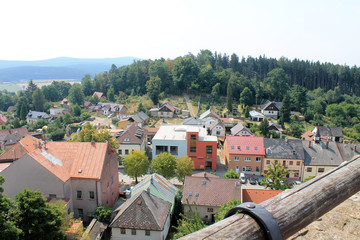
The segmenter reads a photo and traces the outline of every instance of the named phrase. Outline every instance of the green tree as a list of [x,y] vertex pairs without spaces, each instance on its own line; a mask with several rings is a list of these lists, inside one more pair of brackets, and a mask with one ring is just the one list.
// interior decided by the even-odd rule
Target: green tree
[[2,194],[4,190],[1,186],[5,181],[5,179],[0,175],[0,239],[12,239],[16,240],[19,239],[19,235],[21,231],[21,230],[17,228],[14,222],[9,219],[9,212],[11,211],[13,207],[10,199],[6,197],[7,196]]
[[269,133],[269,123],[267,118],[265,116],[265,119],[261,122],[260,126],[260,130],[261,134],[265,137],[268,137]]
[[28,113],[28,111],[27,107],[25,103],[22,103],[20,111],[20,120],[26,120],[26,117]]
[[168,179],[174,176],[175,172],[176,164],[176,158],[172,155],[170,153],[164,152],[156,156],[156,158],[151,161],[151,163],[150,168],[153,173],[157,173]]
[[192,170],[194,167],[194,163],[191,159],[191,158],[187,156],[182,156],[184,157],[177,158],[176,161],[176,166],[175,173],[177,176],[178,180],[184,183],[185,177],[186,176],[191,176],[192,174]]
[[213,87],[211,92],[211,96],[213,100],[213,101],[217,101],[219,99],[220,89],[220,83],[216,83]]
[[84,94],[82,90],[82,88],[80,84],[73,84],[70,90],[69,91],[69,97],[68,95],[69,100],[72,104],[76,104],[81,105],[84,103]]
[[107,93],[107,97],[109,101],[114,102],[115,101],[114,88],[110,88]]
[[278,160],[276,160],[270,165],[268,165],[268,172],[262,174],[264,177],[261,182],[265,187],[266,188],[270,188],[274,190],[284,190],[290,188],[291,188],[288,183],[287,181],[287,177],[285,177],[289,174],[289,170],[282,166]]
[[44,104],[45,106],[45,98],[43,94],[40,89],[36,89],[33,93],[32,98],[32,103],[35,111],[38,111],[43,112],[45,109]]
[[245,106],[243,110],[243,115],[244,113],[245,118],[249,118],[250,116],[250,112],[249,114],[250,110],[249,112],[249,106]]
[[98,130],[94,127],[88,122],[83,126],[83,127],[81,131],[73,136],[73,142],[92,142],[90,141],[99,142],[109,142],[112,148],[117,149],[119,146],[119,142],[112,138],[110,133],[108,130],[102,129]]
[[283,99],[281,108],[280,109],[280,120],[282,124],[283,124],[290,121],[290,116],[291,108],[290,110],[291,105],[290,100],[288,95],[285,95]]
[[275,68],[267,74],[267,76],[264,81],[265,89],[269,95],[272,100],[281,100],[287,92],[289,88],[289,84],[290,80],[288,76],[285,71],[281,68]]
[[37,239],[41,240],[50,239],[66,239],[66,235],[61,229],[63,221],[62,213],[58,206],[46,202],[46,198],[41,194],[40,190],[36,191],[30,190],[25,187],[24,191],[19,193],[15,195],[14,205],[14,209],[11,213],[11,217],[15,222],[17,227],[21,229],[22,231],[20,235],[22,239]]
[[81,114],[81,109],[79,105],[77,104],[73,106],[73,112],[75,116],[80,116]]
[[229,210],[238,205],[241,204],[241,200],[239,199],[232,199],[232,200],[222,205],[219,210],[215,213],[215,216],[216,222],[220,221],[224,219],[225,215]]
[[253,97],[254,99],[252,91],[247,87],[246,86],[242,92],[241,91],[240,98],[240,103],[243,105],[247,106],[251,106],[253,103]]
[[161,79],[158,77],[151,77],[146,83],[146,88],[149,96],[151,100],[152,100],[154,104],[157,104],[159,101],[159,96],[161,89]]
[[176,58],[173,62],[172,71],[173,80],[175,85],[175,87],[178,92],[182,92],[187,89],[191,86],[192,82],[198,79],[199,72],[199,68],[195,61],[194,57],[192,55],[188,55],[184,57],[180,57]]
[[230,79],[228,83],[227,90],[227,105],[226,105],[229,112],[232,112],[233,107],[232,96],[232,90],[233,92],[232,86],[233,88],[232,84],[233,86],[231,79]]
[[231,169],[229,170],[225,173],[223,177],[225,178],[232,179],[239,179],[240,174],[239,173],[234,171],[234,170]]
[[135,178],[136,183],[138,183],[138,182],[137,178],[143,176],[148,171],[149,163],[148,157],[145,154],[145,152],[141,152],[138,150],[134,150],[133,152],[124,159],[124,170],[130,177]]
[[33,94],[34,93],[36,89],[38,89],[37,85],[31,80],[30,80],[27,87],[25,91],[25,96],[26,98],[28,103],[31,104],[32,104]]
[[98,206],[96,210],[94,215],[97,220],[104,223],[110,223],[111,218],[112,214],[112,209],[110,207],[106,206]]
[[81,79],[81,84],[82,90],[84,94],[84,96],[90,96],[92,95],[94,91],[93,86],[91,81],[91,77],[90,74],[86,74],[82,80]]
[[188,201],[187,201],[189,208],[188,216],[183,215],[185,214],[181,214],[179,215],[183,218],[179,220],[178,221],[178,226],[176,227],[175,228],[177,232],[178,233],[174,234],[174,239],[177,239],[189,234],[197,231],[205,227],[206,227],[206,225],[201,219],[198,214],[197,208],[195,204],[195,212],[193,212],[191,207],[190,206]]

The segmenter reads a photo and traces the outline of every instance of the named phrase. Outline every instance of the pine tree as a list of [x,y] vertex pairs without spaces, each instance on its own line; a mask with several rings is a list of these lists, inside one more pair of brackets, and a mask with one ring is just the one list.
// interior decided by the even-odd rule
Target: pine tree
[[227,87],[227,108],[229,112],[232,112],[233,108],[232,97],[232,86],[231,81],[230,79]]

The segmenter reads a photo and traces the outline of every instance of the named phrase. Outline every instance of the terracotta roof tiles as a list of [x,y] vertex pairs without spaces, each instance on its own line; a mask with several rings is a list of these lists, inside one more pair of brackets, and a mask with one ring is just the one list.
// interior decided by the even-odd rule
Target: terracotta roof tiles
[[250,136],[227,136],[225,144],[227,144],[228,148],[228,152],[231,154],[252,155],[264,155],[265,157],[264,137]]

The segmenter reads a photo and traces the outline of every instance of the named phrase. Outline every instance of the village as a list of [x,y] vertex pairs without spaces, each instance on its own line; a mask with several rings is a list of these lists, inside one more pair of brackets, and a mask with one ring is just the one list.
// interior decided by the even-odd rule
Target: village
[[[235,199],[244,202],[260,203],[281,193],[282,189],[273,189],[272,182],[265,177],[271,166],[278,164],[287,170],[286,180],[281,182],[285,189],[299,184],[333,169],[359,154],[359,145],[345,140],[340,127],[317,126],[303,133],[300,139],[287,136],[277,138],[258,136],[250,130],[250,124],[260,125],[267,121],[269,130],[279,136],[283,135],[281,125],[277,123],[282,102],[267,101],[249,112],[249,118],[237,111],[226,116],[221,112],[215,112],[212,108],[197,112],[188,97],[185,105],[174,105],[170,100],[146,110],[147,114],[143,111],[129,113],[127,106],[107,101],[103,93],[94,91],[93,97],[104,100],[94,104],[86,100],[81,108],[89,112],[91,116],[79,123],[67,125],[65,141],[53,141],[45,139],[41,128],[30,132],[24,127],[0,131],[1,148],[4,152],[0,156],[0,173],[5,179],[3,186],[5,195],[12,198],[26,187],[35,190],[39,189],[50,203],[60,199],[65,201],[68,209],[87,226],[86,232],[90,239],[146,239],[170,239],[173,233],[174,215],[178,215],[176,198],[179,198],[184,214],[197,210],[197,216],[207,225],[219,220],[215,216],[223,205]],[[123,161],[135,151],[144,152],[150,162],[161,154],[166,153],[176,158],[187,157],[191,159],[193,166],[192,174],[185,176],[183,181],[173,176],[167,178],[147,168],[146,173],[135,179],[126,173]],[[49,113],[29,110],[26,116],[26,122],[31,125],[40,120],[52,122],[68,113],[73,111],[68,100],[63,99],[57,108],[51,108]],[[88,125],[108,131],[113,139],[119,144],[115,150],[108,141],[104,142],[91,140],[79,142],[70,141],[74,133],[78,134]],[[108,206],[113,210],[111,219],[107,224],[94,219],[94,212],[100,206]],[[223,177],[232,170],[236,177],[229,178]],[[294,112],[298,119],[304,117],[298,112]],[[6,123],[6,117],[1,115],[0,120]],[[14,109],[9,108],[7,114],[11,114]]]

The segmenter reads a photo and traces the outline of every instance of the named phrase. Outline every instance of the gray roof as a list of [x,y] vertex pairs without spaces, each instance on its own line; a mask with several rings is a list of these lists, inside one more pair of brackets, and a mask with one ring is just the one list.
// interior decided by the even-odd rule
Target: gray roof
[[190,117],[188,118],[187,118],[184,120],[182,124],[185,125],[190,125],[201,126],[202,124],[202,120],[199,118],[194,117]]
[[110,227],[126,228],[131,229],[152,230],[159,231],[164,230],[166,220],[170,212],[171,207],[171,203],[154,196],[146,191],[142,191],[141,193],[129,199],[116,210],[117,214],[114,219],[110,225]]
[[264,143],[266,155],[266,158],[287,159],[304,159],[304,151],[302,143],[302,141],[297,139],[264,139]]
[[360,145],[358,144],[339,143],[338,143],[336,143],[340,151],[342,157],[344,161],[348,161],[352,159],[354,157],[360,155]]
[[138,113],[137,114],[130,117],[132,119],[136,122],[139,123],[143,123],[150,117],[147,115],[142,111]]
[[50,116],[45,112],[31,111],[30,109],[29,113],[28,113],[26,118],[29,119],[36,119],[38,120],[43,119],[47,120],[50,119]]
[[202,119],[206,118],[207,117],[213,117],[219,119],[221,118],[215,113],[210,109],[201,114],[199,118]]
[[328,147],[326,150],[326,142],[325,142],[320,141],[317,145],[312,141],[310,141],[310,149],[309,146],[309,141],[302,141],[304,149],[305,157],[304,164],[307,165],[329,166],[337,166],[341,164],[343,162],[341,156],[340,152],[337,146],[336,142],[328,142]]
[[255,117],[260,117],[264,118],[264,115],[254,110],[253,110],[249,112],[250,116]]
[[343,137],[343,133],[342,132],[341,127],[337,127],[321,126],[317,126],[317,127],[319,131],[320,136],[331,137]]
[[274,102],[267,100],[266,102],[261,105],[260,104],[261,109],[264,109],[271,104],[274,103],[274,104],[280,111],[281,105],[282,107],[282,102]]
[[239,123],[236,125],[232,128],[231,128],[230,132],[231,130],[231,135],[239,135],[237,134],[241,131],[246,131],[250,133],[252,135],[254,134],[246,127],[241,123]]

